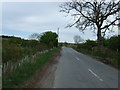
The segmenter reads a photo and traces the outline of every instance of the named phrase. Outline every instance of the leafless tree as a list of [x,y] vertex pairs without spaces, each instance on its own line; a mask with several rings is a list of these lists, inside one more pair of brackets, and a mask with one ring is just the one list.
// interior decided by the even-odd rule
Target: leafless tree
[[76,35],[74,37],[74,42],[77,44],[83,41],[83,40],[80,36]]
[[97,41],[99,46],[102,46],[102,38],[105,34],[107,30],[111,31],[112,27],[116,25],[116,27],[119,23],[120,17],[119,18],[118,14],[120,10],[120,6],[119,8],[120,1],[118,0],[115,1],[115,0],[108,1],[108,2],[104,0],[90,0],[92,1],[88,0],[81,0],[77,1],[75,0],[71,2],[67,2],[61,5],[61,10],[59,11],[63,12],[67,13],[67,14],[72,16],[74,17],[74,21],[76,22],[73,23],[68,25],[67,27],[71,27],[74,26],[78,28],[79,30],[83,31],[87,29],[88,28],[92,30],[98,30],[96,31],[97,33]]
[[37,40],[41,38],[40,37],[41,35],[37,33],[32,33],[34,34],[29,35],[29,39],[33,40]]

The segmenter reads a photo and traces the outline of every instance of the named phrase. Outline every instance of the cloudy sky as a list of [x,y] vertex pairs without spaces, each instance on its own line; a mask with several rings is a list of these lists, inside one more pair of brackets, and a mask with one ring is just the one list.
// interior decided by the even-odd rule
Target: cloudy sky
[[[75,35],[79,35],[80,36],[84,39],[86,40],[89,39],[95,40],[96,38],[96,34],[89,30],[85,31],[85,33],[84,34],[74,27],[70,28],[65,28],[66,25],[73,22],[73,18],[69,16],[67,18],[65,13],[59,12],[61,8],[59,7],[63,2],[6,2],[2,3],[2,34],[5,35],[21,37],[27,39],[28,39],[29,35],[33,33],[42,33],[48,31],[58,32],[57,31],[58,27],[60,32],[59,37],[59,42],[66,42],[64,41],[70,42],[74,42],[73,38]],[[117,34],[117,32],[109,34],[109,35],[113,35]]]

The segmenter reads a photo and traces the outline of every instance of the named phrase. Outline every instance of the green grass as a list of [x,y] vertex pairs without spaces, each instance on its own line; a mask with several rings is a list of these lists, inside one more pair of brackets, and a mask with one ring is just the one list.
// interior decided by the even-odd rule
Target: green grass
[[83,53],[96,56],[104,58],[105,58],[109,57],[107,56],[106,55],[102,53],[97,51],[95,52],[85,49],[78,49],[79,52],[83,52]]
[[33,76],[35,75],[33,74],[37,73],[35,72],[44,66],[53,56],[55,53],[60,51],[60,49],[58,48],[54,48],[54,49],[47,52],[48,53],[43,53],[39,55],[35,58],[36,62],[34,63],[26,63],[22,66],[16,69],[12,74],[8,75],[4,75],[3,78],[3,88],[14,88],[16,86],[25,84],[27,80],[28,80]]

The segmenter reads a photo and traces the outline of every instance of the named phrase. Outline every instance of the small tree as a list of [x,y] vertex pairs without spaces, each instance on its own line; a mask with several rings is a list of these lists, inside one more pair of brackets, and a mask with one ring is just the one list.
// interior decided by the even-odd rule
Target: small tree
[[83,40],[80,36],[76,35],[74,37],[74,41],[76,44],[80,44],[78,43],[83,41]]
[[37,33],[32,33],[34,34],[29,35],[29,39],[34,40],[38,40],[39,39],[41,35]]
[[39,39],[41,43],[48,45],[50,47],[55,47],[53,46],[57,47],[58,45],[58,35],[56,33],[49,31],[44,33],[42,34],[44,35],[41,35],[40,39]]

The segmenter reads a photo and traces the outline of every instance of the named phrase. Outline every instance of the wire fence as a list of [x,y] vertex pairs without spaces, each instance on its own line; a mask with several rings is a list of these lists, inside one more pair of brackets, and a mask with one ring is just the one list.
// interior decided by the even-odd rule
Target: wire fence
[[[27,56],[21,60],[20,60],[16,62],[12,62],[10,61],[6,63],[3,63],[1,67],[2,67],[2,73],[3,75],[9,73],[10,73],[16,70],[17,68],[22,66],[27,63],[34,63],[35,61],[36,56],[42,54],[42,53],[46,53],[49,51],[47,50],[43,50],[45,51],[37,52],[36,54],[29,56]],[[50,50],[52,50],[51,48]]]

